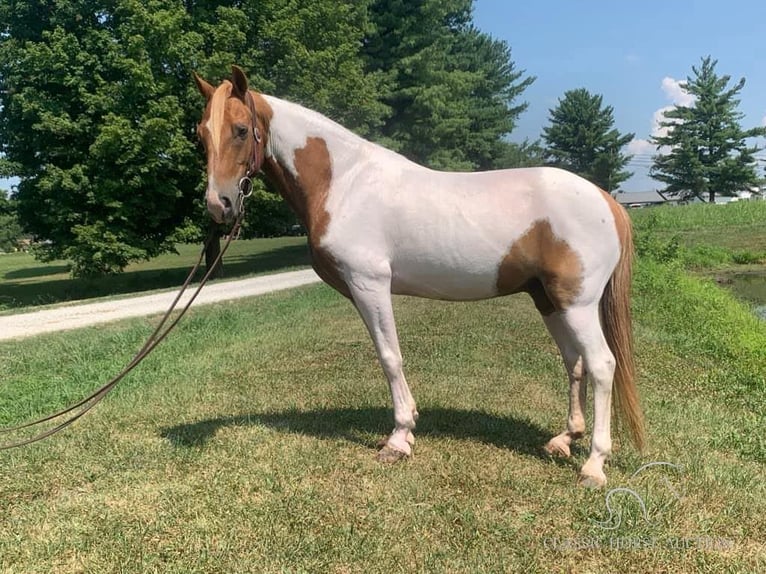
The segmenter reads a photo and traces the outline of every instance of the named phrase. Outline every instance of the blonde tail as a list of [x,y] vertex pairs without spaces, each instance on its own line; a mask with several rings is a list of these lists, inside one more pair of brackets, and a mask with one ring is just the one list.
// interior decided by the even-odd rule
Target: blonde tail
[[630,304],[630,291],[632,276],[633,248],[632,227],[628,216],[624,209],[615,202],[612,207],[621,241],[621,257],[605,289],[600,302],[600,310],[604,335],[616,361],[616,367],[614,379],[615,401],[616,410],[628,430],[630,438],[639,451],[643,450],[645,443],[645,433],[644,420],[635,383],[635,369],[633,351],[632,323]]

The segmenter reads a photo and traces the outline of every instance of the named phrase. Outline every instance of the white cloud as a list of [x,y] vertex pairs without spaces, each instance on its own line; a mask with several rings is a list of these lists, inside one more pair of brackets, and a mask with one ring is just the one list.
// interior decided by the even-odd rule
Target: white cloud
[[[662,107],[652,113],[652,122],[651,133],[652,137],[663,137],[667,135],[670,128],[659,125],[665,121],[665,113],[677,106],[689,107],[694,105],[694,96],[682,88],[683,80],[677,80],[666,75],[662,80],[660,87],[668,100],[670,100],[671,105]],[[628,153],[637,157],[668,153],[671,150],[665,146],[659,149],[648,139],[634,138],[628,145]],[[764,119],[764,125],[766,125],[766,116]]]
[[[695,97],[684,90],[681,85],[684,81],[667,76],[662,79],[660,87],[669,104],[654,111],[652,115],[650,133],[652,137],[661,137],[666,135],[671,128],[659,125],[666,120],[664,113],[671,110],[677,106],[690,107],[694,106]],[[633,183],[641,188],[648,188],[654,185],[648,177],[648,166],[652,156],[659,154],[667,154],[671,150],[667,145],[658,149],[652,142],[650,138],[634,138],[627,146],[627,152],[635,158],[630,167],[637,173],[633,180],[640,180],[641,184]],[[766,126],[766,116],[763,120]]]
[[650,155],[655,153],[655,147],[649,140],[645,139],[635,138],[629,142],[627,146],[627,152],[631,155]]
[[762,119],[762,124],[765,128],[766,126],[766,117],[765,115]]
[[667,76],[662,79],[661,88],[666,96],[674,106],[692,107],[695,101],[695,96],[685,91],[681,85],[684,80],[677,80],[671,77]]
[[[684,90],[682,86],[683,80],[677,80],[671,77],[667,76],[663,78],[660,86],[662,91],[671,104],[655,110],[652,116],[651,127],[651,137],[663,137],[667,135],[670,128],[661,126],[662,122],[666,121],[664,114],[677,106],[690,107],[694,105],[695,97]],[[664,154],[669,152],[669,148],[665,147],[658,149],[653,145],[649,139],[634,139],[629,143],[628,148],[629,153],[639,156],[643,155]]]

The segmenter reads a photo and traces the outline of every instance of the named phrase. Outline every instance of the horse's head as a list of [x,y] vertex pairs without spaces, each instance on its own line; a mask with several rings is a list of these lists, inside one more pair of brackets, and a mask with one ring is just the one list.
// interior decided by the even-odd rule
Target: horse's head
[[250,179],[259,171],[264,158],[265,142],[265,117],[260,115],[256,105],[257,96],[249,91],[247,78],[239,68],[233,66],[231,81],[226,80],[215,88],[195,73],[194,77],[200,91],[206,98],[207,102],[203,117],[197,128],[197,133],[205,148],[207,159],[207,175],[208,181],[206,193],[207,206],[212,218],[218,222],[229,221],[238,216],[241,205],[241,194],[249,192],[251,184]]

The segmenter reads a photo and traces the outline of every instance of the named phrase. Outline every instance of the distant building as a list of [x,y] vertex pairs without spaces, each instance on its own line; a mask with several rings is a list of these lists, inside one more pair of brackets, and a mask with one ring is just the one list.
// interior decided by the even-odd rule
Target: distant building
[[615,195],[615,199],[622,205],[627,208],[636,208],[663,205],[673,205],[678,203],[678,199],[669,199],[664,196],[658,191],[649,191],[645,192],[619,192]]
[[758,187],[753,187],[746,190],[736,192],[734,196],[726,196],[716,195],[715,202],[717,204],[724,204],[742,201],[754,201],[766,199],[763,189]]

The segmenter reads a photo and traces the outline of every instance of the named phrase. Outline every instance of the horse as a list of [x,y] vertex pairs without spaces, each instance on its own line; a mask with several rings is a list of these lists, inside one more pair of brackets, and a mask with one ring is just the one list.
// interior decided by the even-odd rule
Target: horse
[[579,473],[579,483],[592,488],[607,484],[603,466],[611,453],[612,387],[618,412],[639,452],[644,445],[644,424],[635,383],[630,303],[633,244],[631,222],[625,210],[607,193],[581,177],[551,166],[466,173],[434,171],[358,136],[327,117],[299,105],[250,89],[244,71],[234,66],[231,78],[214,87],[194,72],[194,79],[207,104],[197,130],[207,157],[206,201],[210,216],[219,223],[239,217],[243,192],[250,191],[250,178],[262,170],[305,225],[313,267],[320,278],[352,302],[370,334],[390,388],[395,429],[379,444],[378,459],[389,463],[411,456],[418,410],[404,375],[391,294],[455,301],[472,301],[524,292],[528,293],[560,351],[569,381],[569,411],[565,429],[543,446],[549,454],[570,457],[570,445],[585,434],[586,373],[592,384],[594,409],[590,453]]

